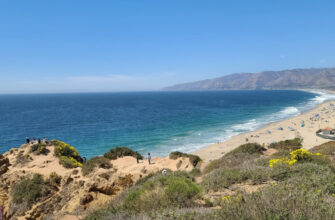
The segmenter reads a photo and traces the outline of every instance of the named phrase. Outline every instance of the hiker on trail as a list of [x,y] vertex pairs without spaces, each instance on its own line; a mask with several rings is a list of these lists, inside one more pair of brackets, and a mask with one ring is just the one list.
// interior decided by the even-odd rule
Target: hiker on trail
[[30,142],[30,138],[28,137],[26,137],[26,144],[29,144]]
[[141,156],[136,150],[136,154],[137,164],[139,164],[139,160],[141,160]]
[[150,166],[151,163],[151,156],[149,151],[148,156],[148,162]]
[[41,139],[39,137],[38,142],[38,144],[41,144]]

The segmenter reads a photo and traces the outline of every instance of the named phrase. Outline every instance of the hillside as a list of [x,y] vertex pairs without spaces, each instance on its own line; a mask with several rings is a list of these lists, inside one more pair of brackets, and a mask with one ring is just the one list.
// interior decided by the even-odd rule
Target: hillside
[[83,159],[75,148],[63,142],[54,140],[47,144],[25,144],[18,148],[14,148],[2,155],[0,153],[0,204],[4,209],[4,216],[8,219],[69,219],[65,216],[70,213],[73,219],[80,219],[87,214],[87,210],[95,210],[109,203],[119,194],[137,182],[151,173],[160,172],[163,168],[173,171],[191,171],[193,167],[199,160],[194,156],[190,158],[186,157],[180,159],[178,155],[173,158],[166,157],[162,158],[154,157],[150,166],[146,160],[141,160],[137,164],[135,152],[128,148],[124,147],[117,147],[104,154],[104,156],[94,157],[87,161]]
[[335,89],[335,68],[313,68],[309,69],[297,69],[277,71],[268,71],[257,73],[236,73],[213,79],[210,79],[194,82],[179,84],[169,87],[164,88],[164,90],[171,91],[184,91],[207,90],[247,90],[270,89]]
[[[145,162],[136,163],[135,152],[127,148],[116,148],[99,157],[94,157],[87,161],[82,159],[76,149],[61,141],[52,141],[50,145],[37,144],[23,145],[19,148],[15,148],[0,156],[0,205],[4,207],[6,219],[59,219],[63,220],[74,219],[98,220],[111,219],[140,219],[144,220],[155,219],[290,219],[335,219],[335,174],[334,170],[335,141],[322,144],[306,151],[300,138],[295,139],[276,142],[266,146],[255,143],[243,144],[220,158],[204,164],[197,156],[175,152],[164,158],[153,158],[152,165],[148,166]],[[167,168],[165,173],[161,172],[162,167]]]

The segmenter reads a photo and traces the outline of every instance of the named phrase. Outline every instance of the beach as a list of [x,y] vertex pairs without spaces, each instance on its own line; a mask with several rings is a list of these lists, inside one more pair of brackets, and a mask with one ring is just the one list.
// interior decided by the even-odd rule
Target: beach
[[242,144],[251,143],[256,143],[263,144],[266,146],[274,142],[295,138],[299,137],[303,139],[303,148],[308,149],[331,140],[316,136],[315,132],[320,129],[327,127],[335,128],[335,100],[330,100],[319,105],[315,108],[307,112],[301,114],[295,117],[290,118],[277,122],[271,123],[261,128],[251,132],[241,134],[233,137],[226,141],[213,144],[192,153],[200,156],[203,160],[208,161],[218,159]]

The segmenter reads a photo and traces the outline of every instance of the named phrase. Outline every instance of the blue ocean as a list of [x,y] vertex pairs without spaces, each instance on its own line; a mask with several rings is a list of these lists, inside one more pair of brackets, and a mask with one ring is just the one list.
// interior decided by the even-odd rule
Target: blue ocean
[[318,92],[292,91],[215,91],[211,92],[134,92],[112,93],[70,94],[8,95],[0,95],[0,154],[14,147],[18,147],[25,142],[25,137],[56,139],[64,141],[76,147],[82,156],[90,157],[102,154],[112,148],[118,146],[127,146],[142,153],[151,152],[153,156],[164,156],[173,151],[191,152],[215,142],[226,140],[235,135],[254,130],[270,123],[300,114],[329,99],[334,99],[333,95]]

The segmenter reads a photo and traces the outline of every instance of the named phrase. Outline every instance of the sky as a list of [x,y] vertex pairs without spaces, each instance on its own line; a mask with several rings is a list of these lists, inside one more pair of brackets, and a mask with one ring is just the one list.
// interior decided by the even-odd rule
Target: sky
[[159,90],[163,87],[179,83],[217,77],[232,73],[300,68],[335,67],[335,1],[311,0],[244,0],[121,0],[39,0],[0,0],[0,93],[45,93],[78,92],[141,91]]

